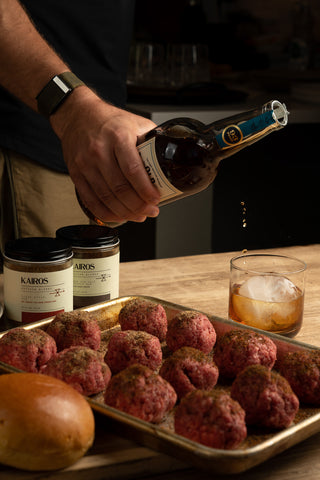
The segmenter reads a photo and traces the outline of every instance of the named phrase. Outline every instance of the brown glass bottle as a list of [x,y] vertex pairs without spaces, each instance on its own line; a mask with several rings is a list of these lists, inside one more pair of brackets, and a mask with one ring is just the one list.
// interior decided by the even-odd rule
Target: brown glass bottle
[[[197,193],[207,188],[213,181],[217,173],[217,167],[221,160],[235,154],[240,150],[263,138],[270,133],[284,127],[288,120],[288,113],[285,105],[276,100],[272,100],[261,107],[220,120],[208,125],[190,118],[177,118],[169,120],[147,133],[142,142],[137,147],[150,179],[158,189],[161,195],[160,206]],[[116,226],[110,222],[104,222],[97,218],[86,208],[78,197],[80,204],[88,217],[101,225]]]

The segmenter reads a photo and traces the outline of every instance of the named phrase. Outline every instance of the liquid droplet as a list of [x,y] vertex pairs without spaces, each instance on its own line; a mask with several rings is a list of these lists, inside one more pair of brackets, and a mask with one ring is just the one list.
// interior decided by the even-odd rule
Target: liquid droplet
[[240,203],[242,211],[242,227],[245,228],[247,227],[247,222],[246,218],[247,208],[245,202],[246,201],[241,201]]

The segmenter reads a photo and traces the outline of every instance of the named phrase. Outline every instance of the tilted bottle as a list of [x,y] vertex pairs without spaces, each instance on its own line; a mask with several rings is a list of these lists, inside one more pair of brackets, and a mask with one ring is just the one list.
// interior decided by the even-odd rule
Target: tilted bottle
[[[208,125],[190,118],[176,118],[167,121],[148,132],[141,143],[137,147],[151,181],[159,189],[161,196],[160,206],[197,193],[207,188],[215,179],[220,161],[234,154],[276,130],[283,128],[288,123],[288,112],[284,104],[276,100],[272,100],[261,107],[216,121]],[[115,226],[120,224],[101,221],[86,208],[78,197],[81,206],[88,217],[101,225]]]

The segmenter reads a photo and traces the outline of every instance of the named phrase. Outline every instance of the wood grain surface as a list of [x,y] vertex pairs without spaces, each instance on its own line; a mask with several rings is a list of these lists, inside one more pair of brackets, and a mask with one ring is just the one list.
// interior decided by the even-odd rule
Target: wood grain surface
[[[230,258],[242,252],[223,253],[155,260],[121,263],[120,268],[120,295],[148,295],[183,305],[225,318],[227,317],[228,301]],[[122,438],[113,434],[107,420],[97,415],[96,420],[96,437],[94,445],[85,457],[69,468],[60,471],[46,472],[32,472],[20,471],[10,467],[0,466],[0,480],[102,480],[121,479],[170,480],[208,480],[214,477],[210,474],[190,467],[174,458],[140,446],[126,438]],[[320,480],[320,434],[316,434],[308,439],[249,471],[234,476],[214,475],[215,480],[224,480],[228,478],[240,480],[268,480],[273,477],[279,480]],[[320,346],[320,245],[311,245],[276,249],[264,251],[291,255],[304,260],[307,264],[304,319],[302,329],[296,337],[297,340]]]

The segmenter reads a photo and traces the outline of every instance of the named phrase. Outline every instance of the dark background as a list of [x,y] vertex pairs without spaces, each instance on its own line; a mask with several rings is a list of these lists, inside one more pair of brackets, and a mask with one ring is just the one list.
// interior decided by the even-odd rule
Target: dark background
[[[297,15],[293,7],[295,3],[290,0],[259,2],[248,0],[169,1],[165,0],[158,4],[145,0],[136,0],[136,17],[133,41],[151,41],[165,44],[180,42],[206,43],[209,48],[213,84],[224,84],[224,74],[241,73],[241,81],[250,83],[254,77],[265,91],[268,99],[275,98],[284,99],[290,108],[292,81],[319,81],[320,51],[319,45],[320,23],[320,2],[313,0],[303,3],[304,9]],[[212,252],[217,252],[320,243],[319,183],[320,179],[320,165],[318,149],[319,123],[298,123],[290,122],[287,127],[221,163],[213,189]],[[155,257],[155,240],[156,220],[150,219],[143,224],[126,224],[120,228],[122,261],[150,259]],[[303,52],[295,49],[297,39],[306,48]],[[299,62],[302,55],[307,56],[302,68]]]

